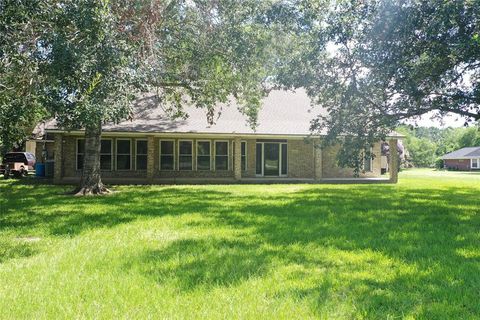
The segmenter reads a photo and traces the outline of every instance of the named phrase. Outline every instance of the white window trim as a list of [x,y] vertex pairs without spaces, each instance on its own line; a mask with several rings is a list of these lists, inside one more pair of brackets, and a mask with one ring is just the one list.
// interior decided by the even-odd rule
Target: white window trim
[[[104,138],[100,140],[110,140],[111,142],[111,147],[110,154],[101,153],[101,150],[100,152],[100,156],[103,155],[110,155],[111,157],[111,163],[110,170],[101,170],[104,171],[113,171],[113,160],[114,156],[113,147],[113,138]],[[78,143],[77,146],[78,148]]]
[[[115,144],[115,160],[116,158],[115,165],[115,170],[118,171],[128,171],[132,170],[132,139],[122,138],[117,138]],[[118,155],[128,155],[126,154],[119,154],[118,151],[118,141],[130,141],[130,168],[128,169],[118,169]]]
[[[163,139],[159,140],[159,171],[171,171],[175,171],[176,165],[176,160],[175,143],[176,143],[175,139]],[[161,167],[162,148],[161,146],[163,141],[173,142],[173,169],[169,170],[165,169],[162,170]],[[167,155],[171,155],[169,154],[164,154]]]
[[[241,143],[241,147],[242,145],[244,142],[245,144],[245,170],[242,171],[247,171],[248,169],[248,144],[246,140],[242,140]],[[241,159],[242,157],[242,151],[241,153]],[[241,149],[240,147],[240,152],[241,150]]]
[[[479,170],[480,168],[480,158],[471,158],[470,161],[471,162],[470,165],[470,169],[477,170]],[[475,167],[473,167],[473,163],[475,159],[476,161],[477,166]]]
[[[135,171],[146,171],[147,169],[137,169],[138,158],[137,157],[138,155],[147,156],[147,167],[148,169],[148,139],[135,139]],[[138,147],[137,142],[139,141],[143,141],[147,142],[147,154],[138,154]]]
[[[180,139],[179,141],[178,139],[177,154],[178,152],[177,170],[180,171],[193,171],[194,167],[193,169],[194,150],[194,144],[193,140],[185,139]],[[180,146],[181,142],[191,142],[192,149],[191,150],[191,165],[192,169],[188,170],[184,169],[180,170],[180,157],[182,156],[180,153]],[[188,154],[184,155],[187,156],[187,155]]]
[[[75,167],[76,171],[84,170],[82,169],[84,168],[80,169],[78,167],[78,154],[79,156],[78,149],[78,141],[80,140],[84,140],[84,145],[85,143],[85,138],[77,138],[76,141],[76,148],[75,161],[76,165]],[[85,156],[85,153],[82,153],[83,156]],[[85,146],[84,147],[85,149]]]
[[[212,144],[211,140],[196,140],[196,152],[195,171],[212,171]],[[199,157],[198,150],[198,143],[201,142],[208,142],[209,144],[209,157],[210,161],[209,168],[208,170],[199,170],[198,167],[198,155]]]
[[[288,149],[288,141],[286,142],[256,142],[256,145],[261,143],[261,150],[262,148],[261,155],[261,164],[262,162],[261,169],[261,174],[256,173],[256,167],[255,170],[255,175],[259,177],[265,177],[264,172],[264,160],[265,162],[264,155],[264,145],[265,143],[278,144],[279,146],[279,173],[278,177],[287,177],[289,172],[288,167],[289,160]],[[287,145],[287,172],[286,174],[282,174],[282,151],[283,145]],[[274,176],[266,176],[269,177],[276,177]]]
[[[214,140],[214,168],[213,166],[214,171],[229,171],[230,169],[230,141],[228,140]],[[216,155],[217,157],[216,150],[216,143],[219,142],[226,142],[227,144],[227,169],[216,169]],[[224,155],[219,155],[222,156],[226,156]]]

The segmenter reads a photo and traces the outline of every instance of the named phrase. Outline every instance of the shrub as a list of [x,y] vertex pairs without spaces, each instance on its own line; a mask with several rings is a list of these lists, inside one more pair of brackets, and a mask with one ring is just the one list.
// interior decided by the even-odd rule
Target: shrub
[[443,159],[439,158],[438,157],[435,161],[435,168],[438,169],[443,169],[444,167],[444,163]]

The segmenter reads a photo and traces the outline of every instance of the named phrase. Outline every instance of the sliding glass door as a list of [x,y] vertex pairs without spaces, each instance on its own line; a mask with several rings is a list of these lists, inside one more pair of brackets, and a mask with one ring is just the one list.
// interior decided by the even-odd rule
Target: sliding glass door
[[287,143],[277,142],[257,142],[256,151],[256,174],[263,176],[283,176],[287,175]]
[[280,145],[277,143],[264,143],[264,176],[279,176],[280,174],[279,170],[280,166],[280,154],[279,156]]

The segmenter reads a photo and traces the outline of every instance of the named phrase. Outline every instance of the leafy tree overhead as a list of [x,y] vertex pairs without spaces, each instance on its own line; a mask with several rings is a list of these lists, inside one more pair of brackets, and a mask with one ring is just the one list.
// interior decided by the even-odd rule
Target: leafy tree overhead
[[[297,54],[292,57],[290,65],[301,73],[286,69],[279,77],[280,81],[288,86],[304,86],[315,101],[328,109],[329,115],[317,118],[312,124],[312,130],[316,132],[327,127],[329,132],[325,144],[343,140],[343,146],[339,156],[340,165],[362,168],[363,150],[368,150],[373,141],[384,138],[401,120],[418,116],[434,110],[440,116],[448,112],[458,114],[465,117],[466,122],[480,119],[480,7],[477,1],[401,1],[372,0],[368,1],[346,1],[330,2],[327,10],[313,6],[307,7],[309,14],[301,17],[310,17],[307,24],[317,27],[304,29],[301,40],[297,40]],[[305,4],[310,1],[298,1]]]
[[85,154],[81,184],[77,190],[78,194],[100,193],[108,191],[101,181],[99,155],[102,124],[106,122],[117,122],[129,116],[129,105],[136,91],[134,85],[134,47],[126,41],[126,34],[121,31],[121,27],[107,1],[99,1],[81,0],[79,1],[62,1],[47,18],[50,19],[51,31],[41,39],[40,58],[40,73],[45,76],[43,102],[55,117],[59,126],[68,129],[85,129]]
[[42,37],[39,53],[40,72],[46,79],[43,84],[44,102],[55,116],[60,126],[69,129],[85,128],[85,154],[81,184],[76,192],[80,195],[108,192],[101,180],[99,159],[102,125],[107,122],[117,122],[130,117],[132,100],[139,91],[155,90],[160,100],[175,115],[183,115],[182,105],[189,103],[207,110],[207,119],[212,122],[215,114],[214,106],[219,102],[227,102],[232,95],[243,104],[242,112],[249,116],[250,122],[254,127],[260,99],[264,93],[263,85],[272,59],[269,32],[261,20],[262,2],[225,0],[212,2],[198,1],[124,1],[65,0],[58,3],[48,17],[52,31]]
[[41,20],[34,19],[41,1],[24,1],[6,0],[0,2],[0,156],[9,151],[15,146],[21,144],[25,138],[31,134],[33,128],[40,119],[46,116],[45,110],[38,102],[38,95],[37,91],[39,83],[38,66],[33,56],[37,49],[35,40],[43,31],[43,25]]

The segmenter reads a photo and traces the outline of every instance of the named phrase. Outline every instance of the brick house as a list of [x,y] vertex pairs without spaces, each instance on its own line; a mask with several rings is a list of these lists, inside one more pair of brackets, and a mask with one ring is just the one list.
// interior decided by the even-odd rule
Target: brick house
[[[239,112],[236,105],[219,105],[220,115],[212,126],[208,124],[205,110],[192,107],[185,110],[189,117],[185,119],[172,120],[153,95],[147,95],[136,101],[134,119],[115,124],[104,125],[101,146],[101,164],[103,181],[114,183],[189,183],[268,182],[291,181],[316,182],[352,178],[354,170],[339,167],[336,163],[337,146],[324,149],[317,148],[320,137],[310,137],[309,123],[321,110],[311,107],[310,100],[304,91],[273,91],[263,100],[256,130],[252,130],[247,123],[247,118]],[[56,127],[55,122],[51,121],[45,125],[45,132],[55,138],[54,151],[55,165],[54,182],[59,183],[77,182],[81,174],[83,161],[84,143],[82,131],[66,131]],[[381,142],[374,144],[372,151],[377,157],[366,162],[361,177],[384,181],[389,178],[381,179]],[[398,136],[394,133],[388,140],[396,146]],[[396,169],[390,176],[389,181],[397,182]]]
[[444,162],[444,167],[448,169],[469,171],[467,170],[480,170],[480,147],[467,147],[452,152],[445,155],[442,158]]

